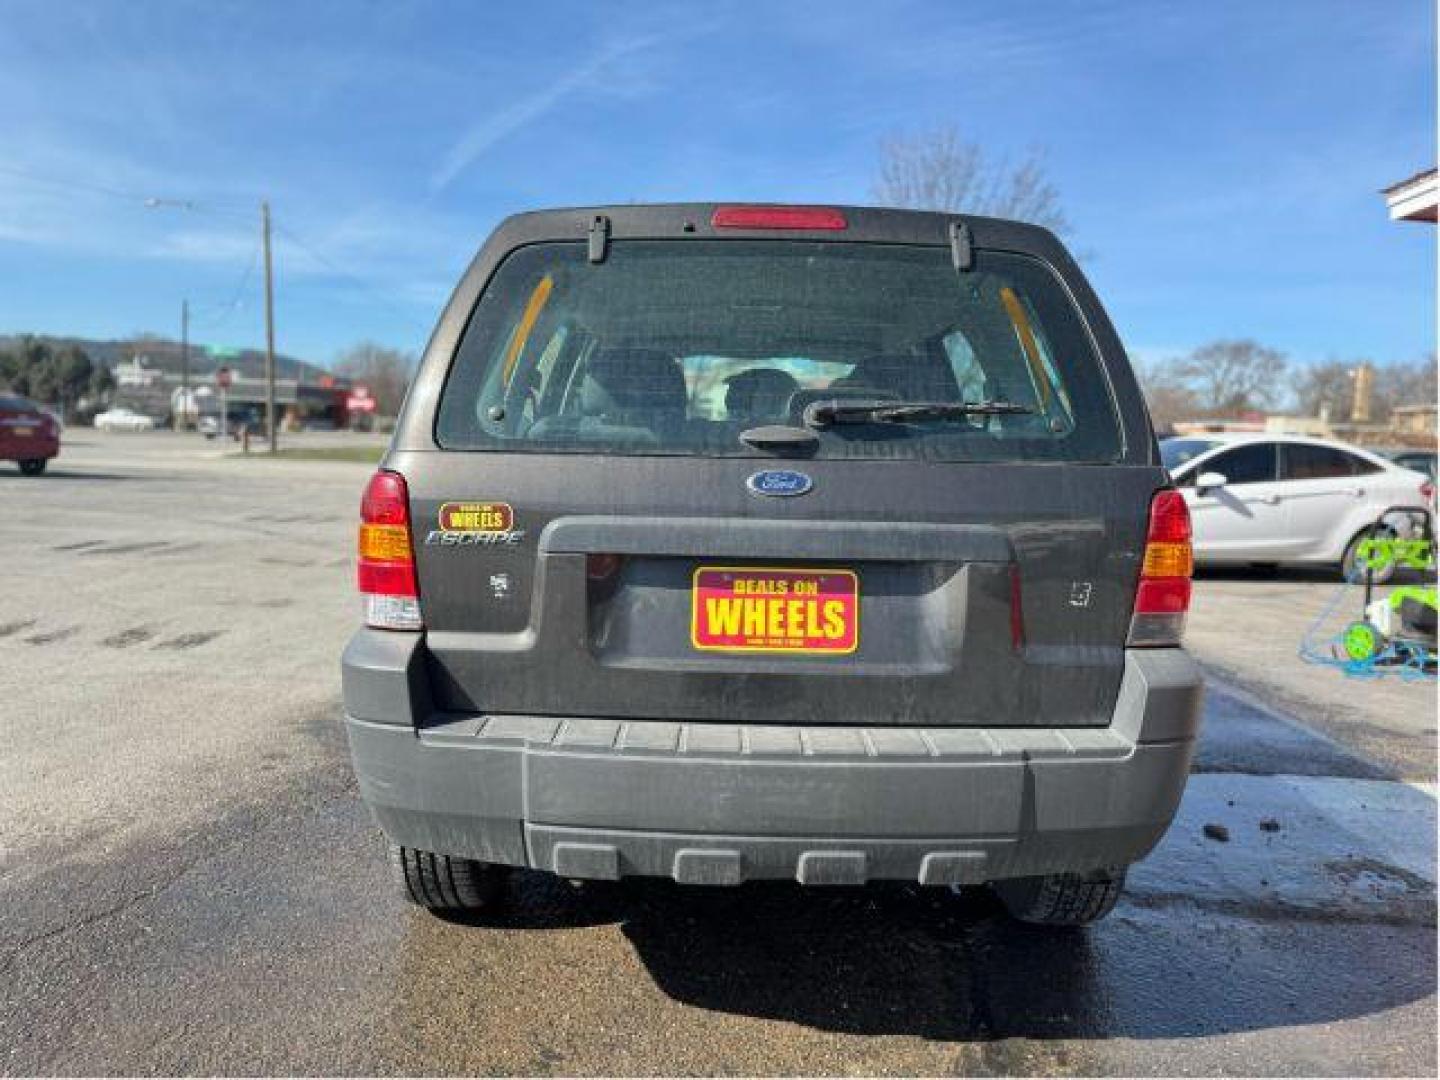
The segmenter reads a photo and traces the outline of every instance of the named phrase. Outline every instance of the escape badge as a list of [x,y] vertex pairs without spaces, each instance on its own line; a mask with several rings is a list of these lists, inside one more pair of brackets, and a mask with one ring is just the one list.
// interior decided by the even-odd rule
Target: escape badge
[[430,531],[425,538],[425,545],[470,546],[518,545],[524,537],[524,530],[514,529],[514,509],[505,502],[445,502],[439,508],[437,514],[437,528]]

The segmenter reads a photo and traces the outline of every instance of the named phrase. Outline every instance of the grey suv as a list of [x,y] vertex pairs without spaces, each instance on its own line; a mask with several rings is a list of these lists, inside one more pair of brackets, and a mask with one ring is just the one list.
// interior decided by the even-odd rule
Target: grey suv
[[496,901],[506,867],[529,867],[583,880],[647,874],[705,886],[781,877],[817,886],[894,879],[937,885],[991,883],[1016,918],[1040,923],[1088,923],[1113,908],[1128,865],[1146,855],[1169,825],[1185,782],[1197,732],[1202,679],[1179,643],[1190,594],[1190,521],[1161,464],[1144,404],[1116,333],[1072,259],[1047,230],[1000,220],[866,208],[670,205],[531,212],[505,220],[471,264],[430,340],[389,451],[363,498],[358,572],[366,619],[342,658],[346,725],[361,792],[392,844],[396,870],[410,899],[434,910],[476,910]]

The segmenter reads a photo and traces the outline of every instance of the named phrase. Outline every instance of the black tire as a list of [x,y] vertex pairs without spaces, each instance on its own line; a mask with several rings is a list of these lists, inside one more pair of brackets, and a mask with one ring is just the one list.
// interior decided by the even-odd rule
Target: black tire
[[[1363,583],[1366,577],[1365,573],[1358,565],[1358,549],[1361,542],[1372,536],[1381,537],[1394,536],[1394,530],[1386,526],[1376,527],[1370,526],[1360,532],[1351,540],[1342,557],[1341,570],[1344,581]],[[1394,575],[1396,567],[1393,561],[1382,568],[1375,570],[1371,579],[1374,585],[1382,585],[1388,582]]]
[[505,878],[504,868],[493,864],[466,858],[435,854],[389,844],[389,854],[402,897],[433,912],[458,915],[471,915],[494,909]]
[[1126,867],[1083,873],[1061,873],[992,882],[992,887],[1012,917],[1024,923],[1054,926],[1084,926],[1103,919],[1115,906],[1124,887]]
[[48,464],[47,459],[28,459],[22,460],[18,463],[20,471],[24,476],[39,476],[44,472]]

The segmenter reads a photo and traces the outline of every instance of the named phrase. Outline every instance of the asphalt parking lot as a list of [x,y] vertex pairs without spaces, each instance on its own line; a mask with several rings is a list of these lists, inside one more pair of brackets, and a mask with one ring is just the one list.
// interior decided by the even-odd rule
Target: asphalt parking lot
[[[76,430],[52,472],[37,481],[0,464],[0,544],[7,570],[0,611],[0,1073],[730,1073],[1433,1074],[1436,1062],[1435,685],[1363,682],[1297,661],[1297,641],[1334,587],[1321,574],[1206,574],[1198,584],[1190,643],[1218,678],[1209,695],[1203,744],[1179,819],[1107,922],[1080,933],[1044,933],[1007,922],[983,893],[896,887],[807,892],[781,883],[712,891],[652,882],[575,885],[528,873],[514,876],[504,911],[482,924],[445,923],[403,906],[391,893],[378,836],[354,792],[339,723],[338,655],[356,620],[350,565],[363,464],[223,457],[225,448],[164,433],[123,437]],[[1206,838],[1205,825],[1223,825],[1228,841]]]

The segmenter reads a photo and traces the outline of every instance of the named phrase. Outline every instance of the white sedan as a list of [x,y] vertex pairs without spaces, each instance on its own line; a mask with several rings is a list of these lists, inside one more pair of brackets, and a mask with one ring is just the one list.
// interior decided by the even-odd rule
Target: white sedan
[[[1161,440],[1161,457],[1187,502],[1193,522],[1195,559],[1199,564],[1278,563],[1338,564],[1348,576],[1353,572],[1356,549],[1365,532],[1393,507],[1429,510],[1435,492],[1426,476],[1400,467],[1378,454],[1329,440],[1297,436],[1248,434],[1207,434]],[[1396,532],[1407,533],[1419,519],[1416,514],[1398,514],[1386,519]]]
[[94,425],[97,430],[110,432],[115,431],[152,431],[156,426],[153,418],[124,407],[117,407],[94,415]]

